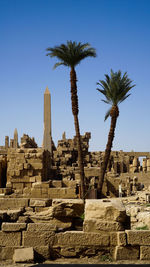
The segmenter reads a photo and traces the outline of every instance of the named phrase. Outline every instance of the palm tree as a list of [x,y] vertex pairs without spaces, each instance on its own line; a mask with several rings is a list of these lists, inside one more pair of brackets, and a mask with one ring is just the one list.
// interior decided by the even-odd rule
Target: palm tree
[[127,72],[126,71],[122,77],[120,69],[118,72],[113,72],[111,69],[110,78],[109,75],[105,75],[105,80],[98,80],[100,81],[96,84],[102,88],[102,89],[97,88],[97,90],[105,96],[105,99],[101,100],[104,102],[111,105],[111,108],[107,111],[105,117],[105,121],[109,116],[111,117],[111,121],[110,130],[108,135],[108,139],[105,151],[104,158],[103,162],[102,163],[100,174],[98,186],[98,191],[99,197],[101,196],[102,186],[103,186],[104,178],[106,171],[110,155],[112,147],[114,136],[116,125],[117,119],[119,115],[119,110],[118,105],[122,102],[128,97],[131,95],[127,93],[136,85],[132,85],[132,81],[128,78]]
[[59,67],[57,66],[63,65],[71,68],[70,74],[71,90],[71,95],[72,111],[74,118],[74,122],[77,141],[78,155],[78,163],[80,175],[81,185],[81,197],[84,198],[85,196],[85,191],[84,170],[83,157],[82,148],[80,134],[80,130],[78,117],[79,109],[78,105],[77,84],[77,80],[75,68],[81,61],[82,60],[88,57],[96,57],[96,52],[94,48],[93,48],[87,43],[81,44],[83,43],[78,43],[70,41],[67,41],[67,44],[61,44],[60,46],[56,46],[53,48],[49,48],[45,49],[49,52],[46,56],[55,57],[60,61],[54,65],[54,68]]

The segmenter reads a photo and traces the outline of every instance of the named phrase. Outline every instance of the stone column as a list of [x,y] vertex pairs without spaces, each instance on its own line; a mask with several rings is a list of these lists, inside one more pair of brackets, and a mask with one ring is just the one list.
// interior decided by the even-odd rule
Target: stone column
[[148,157],[147,162],[147,172],[150,172],[150,159]]
[[143,168],[143,172],[146,172],[147,170],[147,159],[145,158],[143,158],[142,166]]
[[13,146],[14,148],[18,148],[18,133],[16,128],[15,127],[14,134],[14,141]]
[[6,149],[9,148],[9,136],[5,136],[5,147]]
[[44,149],[50,151],[48,152],[52,153],[52,145],[51,128],[51,98],[50,93],[48,87],[47,87],[44,94],[44,132],[43,143],[43,147]]
[[10,139],[10,148],[13,148],[14,146],[14,140],[12,139]]

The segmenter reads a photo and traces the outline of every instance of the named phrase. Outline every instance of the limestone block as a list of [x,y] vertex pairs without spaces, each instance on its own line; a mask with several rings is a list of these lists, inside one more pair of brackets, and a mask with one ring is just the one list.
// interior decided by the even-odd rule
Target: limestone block
[[1,246],[17,247],[21,245],[21,232],[6,232],[0,231],[0,246]]
[[13,260],[15,263],[20,262],[34,262],[34,251],[32,247],[28,247],[30,248],[25,248],[15,249],[13,257]]
[[97,232],[106,231],[111,232],[124,230],[124,229],[123,225],[119,222],[111,221],[91,219],[89,220],[84,220],[83,227],[83,231],[86,232]]
[[31,194],[32,198],[38,198],[42,197],[42,192],[40,188],[31,188]]
[[12,260],[15,248],[18,248],[16,247],[10,247],[6,246],[8,247],[0,247],[0,261],[7,260]]
[[105,246],[109,246],[110,240],[109,241],[109,236],[105,234],[100,233],[87,233],[80,231],[69,231],[62,233],[58,233],[55,238],[55,245],[64,246],[85,246],[91,245],[90,246],[94,245]]
[[126,238],[126,234],[123,230],[123,232],[117,232],[117,242],[118,246],[126,246],[127,244]]
[[27,227],[26,223],[7,223],[3,222],[2,225],[1,229],[2,229],[3,232],[18,232],[26,229],[26,225]]
[[80,217],[84,212],[84,205],[83,200],[79,199],[66,199],[68,200],[61,199],[57,199],[52,201],[53,211],[53,216],[57,218],[66,217]]
[[62,186],[62,181],[60,180],[52,180],[51,182],[51,186],[57,188],[61,188]]
[[31,247],[41,246],[45,246],[49,245],[52,246],[54,242],[54,238],[55,234],[54,231],[25,231],[23,232],[23,236],[22,243],[24,247],[26,247],[33,246]]
[[0,198],[0,210],[11,209],[19,208],[20,207],[28,207],[29,200],[26,198],[27,199],[21,198]]
[[7,210],[7,216],[9,219],[9,221],[13,222],[17,221],[17,220],[22,213],[23,211],[23,209],[21,208],[17,209],[11,210]]
[[20,183],[19,181],[19,183],[15,182],[16,183],[12,183],[12,188],[15,189],[23,189],[24,187],[24,183]]
[[127,244],[136,245],[150,245],[150,231],[148,230],[127,230],[125,231],[127,234]]
[[126,218],[126,212],[125,208],[120,199],[108,199],[110,200],[104,199],[88,199],[86,200],[85,209],[85,220],[94,219],[98,219],[103,220],[120,222],[124,222]]
[[50,247],[48,246],[36,246],[35,248],[34,246],[34,250],[36,253],[36,259],[39,259],[41,262],[41,260],[45,260],[50,259]]
[[51,206],[52,202],[52,200],[50,199],[30,199],[30,207],[46,207]]
[[49,222],[47,223],[29,223],[27,229],[27,231],[56,231],[56,225],[52,224]]
[[140,246],[140,260],[150,260],[150,246]]
[[61,249],[60,254],[64,257],[70,257],[68,258],[72,257],[75,257],[77,254],[77,248],[71,247],[64,247],[62,248]]
[[127,247],[120,246],[116,246],[114,255],[114,259],[117,260],[134,260],[139,259],[139,246],[125,246]]
[[34,169],[36,170],[40,170],[44,167],[43,166],[42,162],[38,162],[40,163],[33,163],[31,164]]
[[110,246],[117,246],[118,244],[117,232],[110,232]]

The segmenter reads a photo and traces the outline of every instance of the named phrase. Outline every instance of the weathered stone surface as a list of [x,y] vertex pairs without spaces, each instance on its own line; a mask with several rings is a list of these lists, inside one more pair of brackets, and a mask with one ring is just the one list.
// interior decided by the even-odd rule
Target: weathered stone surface
[[117,240],[118,246],[126,246],[127,244],[126,238],[126,234],[123,230],[123,232],[117,232]]
[[8,247],[0,247],[0,260],[10,260],[11,259],[12,260],[14,252],[14,250],[18,247],[12,247],[6,246]]
[[116,246],[115,250],[114,259],[117,260],[135,260],[139,258],[139,246],[125,246],[127,247],[120,246]]
[[80,217],[84,212],[84,205],[82,200],[78,199],[66,199],[68,200],[61,199],[57,199],[52,201],[53,212],[53,216],[57,218],[66,217]]
[[105,234],[99,233],[101,234],[95,233],[86,233],[79,231],[67,231],[69,232],[62,233],[58,233],[55,237],[55,245],[66,246],[74,245],[75,247],[77,245],[84,246],[82,245],[86,246],[90,245],[90,246],[94,245],[105,246],[109,246],[109,236]]
[[18,198],[0,198],[0,210],[11,209],[18,209],[20,207],[28,207],[29,200],[28,199]]
[[0,246],[6,246],[17,247],[21,245],[21,233],[19,232],[6,232],[0,231]]
[[26,247],[33,246],[31,247],[45,246],[49,245],[52,246],[54,241],[54,237],[55,235],[54,231],[24,231],[23,234],[23,238],[22,243],[24,247]]
[[118,244],[117,232],[110,232],[110,246],[117,246]]
[[83,231],[86,232],[93,232],[108,231],[108,232],[119,231],[124,230],[124,228],[122,224],[118,222],[110,221],[91,219],[89,220],[84,220],[83,227]]
[[55,231],[57,228],[55,224],[47,223],[29,223],[27,227],[27,231]]
[[126,218],[126,211],[124,205],[123,205],[121,200],[117,199],[108,199],[110,200],[102,199],[88,199],[86,200],[85,209],[85,220],[93,219],[108,220],[112,221],[123,222]]
[[21,208],[13,210],[7,210],[7,217],[10,219],[8,220],[14,222],[18,220],[19,216],[23,213],[23,209]]
[[29,215],[32,221],[35,222],[41,222],[39,221],[43,222],[41,221],[45,222],[51,220],[53,217],[53,207],[49,207],[48,209],[40,212],[35,213],[31,212],[26,212],[26,215]]
[[127,234],[127,244],[136,245],[150,245],[150,231],[148,230],[127,230],[125,231]]
[[48,194],[49,198],[59,198],[61,195],[63,199],[76,198],[77,198],[77,197],[75,188],[67,187],[69,188],[48,188]]
[[52,202],[52,200],[50,199],[30,199],[30,206],[33,207],[42,207],[51,206]]
[[15,249],[13,257],[13,261],[17,263],[18,262],[34,262],[34,251],[32,247],[27,248]]
[[26,229],[27,224],[25,223],[7,223],[3,222],[2,225],[2,231],[5,232],[18,232]]
[[150,246],[140,246],[140,260],[150,260]]
[[45,260],[50,259],[50,254],[51,256],[50,251],[50,247],[48,246],[36,246],[38,247],[34,247],[35,255],[35,257],[38,261],[38,258],[41,262],[41,260]]

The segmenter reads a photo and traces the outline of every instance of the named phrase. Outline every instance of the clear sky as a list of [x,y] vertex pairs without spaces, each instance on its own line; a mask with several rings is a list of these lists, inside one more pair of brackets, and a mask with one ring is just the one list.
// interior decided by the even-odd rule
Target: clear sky
[[0,0],[0,115],[0,145],[4,145],[5,135],[13,138],[14,129],[18,128],[19,141],[24,132],[34,138],[41,147],[43,136],[43,108],[44,92],[47,85],[51,93],[52,109],[52,134],[55,145],[62,136],[62,132],[66,131],[66,137],[71,138],[75,135],[73,119],[71,111],[69,68],[61,66],[54,70],[52,69],[57,60],[46,56],[46,48],[64,43],[68,40],[84,42],[88,42],[97,50],[97,58],[86,59],[76,68],[78,80],[79,114],[81,133],[91,131],[90,151],[105,150],[110,123],[110,118],[104,123],[104,116],[109,106],[102,102],[100,93],[96,89],[96,82],[104,78],[104,74],[109,73],[111,68],[115,71],[121,70],[123,72],[127,71],[129,76],[137,86],[131,90],[132,95],[120,105],[120,115],[118,119],[114,142],[113,150],[136,151],[150,151],[150,27],[150,0]]

